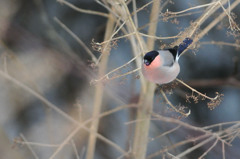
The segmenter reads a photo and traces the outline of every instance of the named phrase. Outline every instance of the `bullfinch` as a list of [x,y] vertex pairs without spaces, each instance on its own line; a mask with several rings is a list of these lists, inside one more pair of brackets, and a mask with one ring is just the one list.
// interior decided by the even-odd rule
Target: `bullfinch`
[[176,46],[172,48],[161,50],[156,51],[156,50],[151,51],[145,54],[144,59],[143,57],[142,72],[143,74],[146,79],[157,84],[165,84],[170,82],[174,80],[178,75],[180,71],[180,67],[178,61],[179,58],[181,54],[193,41],[191,38],[187,38],[178,46]]

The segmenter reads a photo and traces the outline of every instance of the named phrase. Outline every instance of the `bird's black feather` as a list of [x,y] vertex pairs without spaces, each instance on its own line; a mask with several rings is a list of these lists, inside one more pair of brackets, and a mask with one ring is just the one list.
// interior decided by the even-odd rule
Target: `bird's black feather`
[[169,51],[173,56],[175,61],[177,54],[178,50],[178,46],[175,46],[175,47],[167,49],[168,51],[169,49]]
[[159,55],[158,51],[152,50],[154,51],[151,51],[145,54],[144,58],[144,62],[147,66],[151,64],[151,63],[155,58],[155,57]]
[[194,41],[190,38],[185,38],[183,42],[178,46],[178,50],[176,51],[178,51],[178,55],[176,56],[180,56],[181,53]]

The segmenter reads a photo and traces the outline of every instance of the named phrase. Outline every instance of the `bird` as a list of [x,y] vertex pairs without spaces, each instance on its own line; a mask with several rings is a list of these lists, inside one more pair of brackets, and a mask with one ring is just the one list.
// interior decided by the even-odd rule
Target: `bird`
[[181,54],[184,50],[188,48],[188,46],[192,44],[193,40],[190,38],[185,38],[182,43],[179,44],[179,46],[175,46],[172,48],[165,49],[161,50],[154,50],[146,53],[143,58],[142,71],[143,76],[149,81],[160,85],[169,83],[176,79],[180,71],[180,67],[178,61]]

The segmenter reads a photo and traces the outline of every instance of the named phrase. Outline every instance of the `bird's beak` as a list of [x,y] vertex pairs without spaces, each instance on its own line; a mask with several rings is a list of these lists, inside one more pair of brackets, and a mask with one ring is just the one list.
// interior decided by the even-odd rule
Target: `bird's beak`
[[144,63],[147,67],[148,65],[149,67],[150,63],[148,60],[144,59]]

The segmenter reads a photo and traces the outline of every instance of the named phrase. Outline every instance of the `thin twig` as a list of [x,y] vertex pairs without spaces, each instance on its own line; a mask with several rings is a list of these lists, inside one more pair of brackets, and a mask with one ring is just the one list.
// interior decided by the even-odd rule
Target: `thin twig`
[[206,134],[210,134],[214,135],[213,134],[211,131],[205,130],[200,127],[197,127],[184,122],[183,121],[168,117],[165,117],[153,112],[151,114],[155,117],[162,121],[169,123],[172,123],[177,124],[189,129],[196,131],[202,132]]
[[114,69],[103,76],[98,79],[93,80],[91,83],[93,83],[101,81],[105,79],[109,79],[109,76],[113,73],[124,67],[128,65],[133,61],[137,59],[135,58],[138,58],[138,56],[136,56],[129,61],[123,65],[120,66],[115,69]]
[[204,42],[199,42],[199,45],[223,45],[230,46],[238,48],[240,48],[240,45],[235,43],[231,43],[222,41],[206,41]]
[[129,71],[126,73],[117,75],[109,78],[107,75],[107,80],[111,80],[115,79],[129,75],[134,73],[135,72],[139,71],[141,68],[137,68],[131,71]]
[[179,124],[178,126],[161,134],[157,136],[150,140],[153,140],[151,141],[158,139],[156,138],[160,138],[169,134],[177,130],[181,127]]
[[181,37],[179,35],[171,36],[164,37],[160,36],[157,36],[146,34],[139,32],[139,34],[146,37],[155,39],[160,40],[162,40],[173,39]]
[[149,2],[144,5],[136,10],[136,12],[134,11],[130,14],[133,15],[137,13],[145,8],[151,4],[155,1],[157,0],[153,0]]
[[209,137],[208,139],[206,139],[192,147],[184,151],[176,156],[176,157],[181,158],[194,150],[206,144],[212,140],[215,139],[215,136],[213,136]]
[[210,136],[210,134],[203,134],[205,135],[201,135],[197,137],[192,138],[182,141],[178,142],[173,145],[165,147],[165,148],[153,153],[154,154],[149,154],[151,155],[147,156],[147,159],[151,159],[162,154],[163,153],[169,151],[173,149],[189,143],[190,143],[194,142],[193,143],[199,140],[201,140],[205,138]]
[[92,59],[95,64],[97,62],[97,58],[96,57],[92,52],[79,37],[70,30],[66,25],[61,22],[58,18],[54,17],[54,20],[67,32],[82,46]]
[[213,4],[211,8],[205,12],[203,16],[196,22],[194,28],[193,26],[192,31],[189,35],[189,37],[192,37],[193,35],[201,24],[202,24],[207,17],[209,17],[210,12],[214,13],[213,12],[213,10],[217,5],[219,3],[214,3],[216,4]]
[[191,114],[191,110],[189,109],[188,113],[186,113],[177,109],[168,99],[166,95],[163,91],[162,88],[160,91],[166,102],[174,111],[179,113],[185,117],[187,117]]
[[202,4],[204,5],[199,5],[194,7],[188,8],[184,10],[176,12],[167,11],[167,14],[171,14],[175,15],[184,13],[191,10],[202,8],[209,6],[210,6],[217,3],[218,2],[210,2],[212,3]]
[[[215,18],[208,26],[204,28],[200,34],[198,34],[197,38],[200,39],[206,34],[215,26],[221,21],[222,21],[222,20],[226,15],[226,13],[222,13],[217,17],[219,18]],[[240,2],[239,0],[235,0],[237,1],[234,1],[230,7],[230,10],[232,10],[236,7],[237,7]],[[194,40],[192,45],[195,43]],[[229,8],[228,9],[229,11]]]
[[[223,10],[226,14],[228,17],[230,25],[231,30],[233,31],[234,30],[232,24],[233,23],[235,23],[234,28],[236,28],[239,32],[240,30],[240,29],[236,23],[234,21],[229,13],[228,11],[227,13],[227,11],[223,6],[221,2],[220,1],[218,2],[220,6],[221,6]],[[228,10],[231,11],[231,9],[229,8],[231,8],[230,4]],[[229,0],[228,1],[229,3]]]
[[201,128],[206,129],[208,129],[213,128],[219,126],[219,127],[222,126],[232,124],[240,123],[240,121],[230,121],[232,122],[227,122],[215,124],[203,127]]
[[72,138],[71,143],[76,157],[76,159],[80,159],[77,149],[77,148],[73,139]]
[[133,14],[134,22],[134,23],[136,27],[137,28],[138,28],[138,24],[137,11],[136,0],[132,0],[133,12],[134,13],[136,14]]
[[113,11],[108,5],[104,4],[100,1],[99,0],[95,0],[96,2],[109,11],[109,13],[110,13],[115,16],[115,17],[120,19],[122,17],[118,17],[120,16],[116,14],[117,13]]
[[217,145],[218,141],[218,139],[214,140],[216,141],[211,145],[212,146],[208,148],[208,150],[203,153],[198,159],[202,159],[203,157],[207,155],[207,153],[208,153]]
[[219,97],[217,96],[213,98],[210,97],[202,93],[191,87],[182,81],[183,80],[176,79],[176,81],[177,81],[191,90],[196,93],[200,95],[205,98],[209,99],[210,100],[215,100]]
[[225,146],[224,142],[220,142],[222,143],[222,159],[225,159]]
[[[112,34],[108,39],[109,40],[104,39],[104,41],[108,41],[109,42],[105,43],[104,42],[104,46],[103,43],[102,41],[101,46],[102,44],[104,48],[101,50],[100,50],[102,53],[100,57],[99,57],[97,61],[97,66],[102,57],[105,53],[104,50],[106,50],[107,46],[108,48],[110,46],[110,42],[113,41],[113,37],[121,30],[127,21],[123,21],[123,23],[117,28],[118,25],[120,21],[120,19],[118,19],[118,22],[117,20],[116,25],[114,29],[112,30],[117,30],[113,33]],[[99,43],[95,43],[98,45],[99,45]],[[110,51],[109,49],[108,51]]]
[[[96,120],[92,120],[90,128],[91,132],[89,135],[88,144],[87,148],[86,159],[93,159],[94,157],[96,145],[96,143],[98,128],[100,120],[99,118],[96,118]],[[104,87],[103,83],[98,83],[100,84],[95,85],[95,92],[93,102],[94,100],[92,115],[93,119],[101,113],[102,103],[104,95]],[[108,63],[108,60],[111,48],[109,43],[108,43],[103,46],[102,55],[101,61],[99,63],[99,68],[98,75],[99,77],[103,76],[106,72],[107,67]],[[112,15],[112,14],[109,13],[109,17],[107,23],[106,29],[104,37],[104,40],[111,39],[114,35],[114,27],[115,21]],[[115,33],[119,31],[117,29],[117,31]]]
[[[228,0],[228,13],[231,17],[231,12],[230,5],[231,7],[230,0]],[[231,30],[233,30],[232,24],[230,19],[229,17],[229,22]]]
[[16,140],[14,140],[14,143],[23,144],[34,146],[47,147],[51,148],[55,148],[59,146],[58,144],[48,144],[42,143],[28,142]]
[[[31,145],[26,144],[27,146],[30,151],[34,157],[35,159],[39,159],[39,158],[31,146]],[[21,137],[25,143],[27,143],[27,141],[23,134],[20,134]]]
[[89,15],[93,14],[91,15],[96,15],[106,17],[108,18],[108,14],[96,11],[83,9],[75,6],[75,5],[72,4],[64,0],[57,0],[57,2],[61,3],[59,4],[64,4],[74,10],[82,13],[91,14]]

